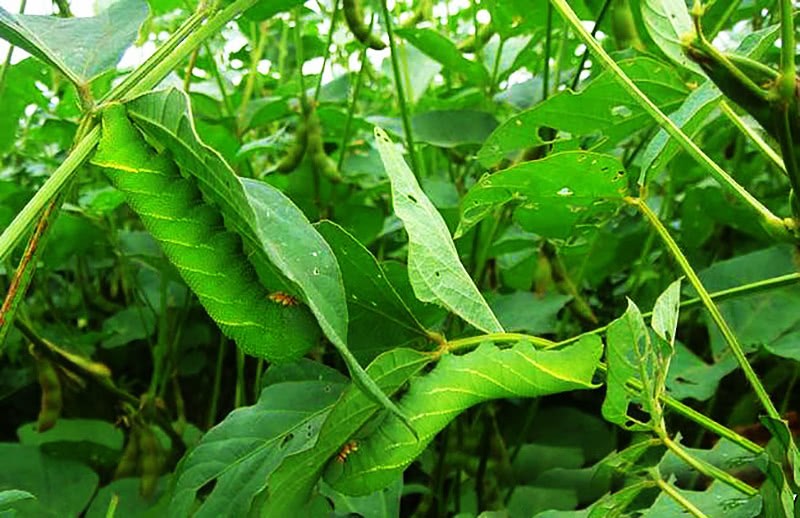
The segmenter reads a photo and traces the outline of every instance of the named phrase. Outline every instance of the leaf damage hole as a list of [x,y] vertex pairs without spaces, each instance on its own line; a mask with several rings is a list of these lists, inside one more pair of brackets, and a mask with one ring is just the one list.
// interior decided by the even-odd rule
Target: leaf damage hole
[[412,195],[410,194],[406,194],[407,198],[413,203],[417,204],[418,202],[416,198]]

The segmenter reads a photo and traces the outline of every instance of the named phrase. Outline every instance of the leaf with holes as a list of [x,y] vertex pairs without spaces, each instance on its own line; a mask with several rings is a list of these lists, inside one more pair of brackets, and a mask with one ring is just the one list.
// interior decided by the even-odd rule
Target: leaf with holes
[[395,213],[403,222],[409,237],[408,266],[410,280],[417,298],[425,302],[434,302],[447,308],[475,327],[486,332],[503,332],[502,327],[461,263],[448,229],[442,217],[424,193],[410,169],[399,152],[383,130],[376,126],[375,135],[378,149],[392,188],[392,200]]
[[577,225],[610,213],[618,207],[625,193],[626,185],[622,163],[615,157],[591,152],[576,151],[553,154],[544,159],[525,163],[485,176],[471,188],[461,202],[461,220],[455,237],[459,237],[499,207],[514,201],[514,218],[524,229],[547,237],[565,238],[573,234]]
[[[566,90],[555,95],[529,109],[507,119],[489,136],[477,156],[483,166],[490,167],[515,152],[545,143],[539,135],[540,128],[549,127],[562,132],[556,139],[574,139],[578,137],[600,135],[602,140],[593,142],[593,150],[611,149],[652,122],[649,115],[626,92],[611,73],[604,71],[577,93]],[[619,62],[619,66],[661,111],[672,112],[683,102],[688,92],[682,78],[664,63],[648,57],[639,57]]]
[[[246,515],[256,494],[266,486],[267,479],[287,456],[309,449],[315,444],[319,430],[345,386],[344,383],[327,380],[277,382],[264,389],[256,405],[235,410],[220,423],[205,434],[199,443],[186,456],[175,473],[175,486],[169,506],[171,516],[199,516]],[[210,494],[195,508],[196,493],[212,481],[216,482]]]

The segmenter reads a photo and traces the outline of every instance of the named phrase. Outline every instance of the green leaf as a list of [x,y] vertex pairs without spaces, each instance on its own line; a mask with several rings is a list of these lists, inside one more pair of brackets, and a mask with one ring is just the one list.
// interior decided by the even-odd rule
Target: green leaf
[[679,279],[672,283],[657,299],[653,309],[651,325],[656,334],[672,347],[674,347],[678,322],[680,298],[680,293],[681,280]]
[[644,24],[653,40],[666,56],[679,65],[698,74],[702,74],[700,67],[686,56],[683,51],[682,38],[694,34],[694,26],[686,4],[683,0],[642,0],[641,7]]
[[470,82],[480,85],[487,85],[490,80],[489,73],[482,64],[465,58],[451,40],[432,29],[422,28],[424,29],[402,29],[395,32],[407,40],[419,50],[442,65],[450,72],[461,74]]
[[535,335],[539,335],[556,332],[557,324],[557,315],[566,304],[571,300],[571,296],[559,294],[554,292],[549,292],[543,296],[538,296],[531,292],[517,291],[510,294],[498,295],[494,294],[487,296],[488,303],[500,321],[504,329],[509,332],[524,332]]
[[[190,511],[197,516],[246,515],[256,494],[263,490],[271,473],[289,455],[311,448],[331,408],[344,388],[343,384],[326,381],[280,382],[266,387],[255,405],[234,410],[220,423],[203,436],[199,444],[186,455],[175,473],[175,486],[169,507],[171,516],[187,516]],[[212,480],[216,482],[213,489],[196,510],[193,506],[197,492]]]
[[19,125],[19,121],[23,114],[25,109],[29,104],[46,105],[47,101],[44,95],[36,86],[37,81],[47,85],[47,69],[38,60],[27,59],[13,65],[7,64],[5,69],[6,73],[5,81],[0,89],[3,101],[3,107],[0,111],[0,153],[5,154],[12,148]]
[[403,488],[403,477],[397,477],[394,483],[382,490],[363,496],[350,496],[339,493],[323,482],[320,489],[321,494],[329,498],[334,503],[334,510],[338,516],[359,516],[381,518],[396,518],[400,516],[400,499]]
[[24,424],[17,429],[17,435],[21,444],[37,446],[45,453],[59,458],[70,459],[91,464],[112,468],[118,460],[123,447],[123,434],[121,430],[110,422],[91,419],[71,419],[59,418],[54,427],[44,432],[37,432],[35,422]]
[[700,401],[705,401],[713,396],[722,379],[737,368],[737,363],[732,354],[728,353],[719,358],[712,364],[708,364],[678,341],[675,348],[675,354],[670,364],[666,385],[671,396],[679,400],[690,398]]
[[[707,81],[689,95],[679,109],[670,114],[670,118],[681,128],[683,132],[692,137],[698,133],[708,122],[711,114],[722,98],[722,94],[712,81]],[[664,129],[659,129],[658,133],[650,141],[642,154],[642,163],[639,184],[646,185],[653,174],[663,169],[681,149],[680,144],[670,137]],[[737,53],[753,59],[758,59],[773,45],[779,34],[779,27],[776,25],[747,35],[737,49]]]
[[336,224],[329,221],[322,221],[315,226],[330,245],[336,255],[341,270],[348,301],[348,310],[350,315],[348,333],[350,337],[349,346],[354,355],[362,362],[372,361],[377,355],[391,348],[404,345],[414,340],[428,337],[425,327],[417,320],[389,282],[383,269],[370,252],[352,236]]
[[445,307],[479,329],[486,332],[503,332],[502,327],[488,306],[462,264],[445,222],[420,187],[416,179],[401,155],[384,131],[375,126],[375,137],[385,170],[391,181],[393,206],[396,214],[402,221],[409,236],[408,267],[410,280],[417,298],[425,302],[435,302]]
[[592,379],[602,353],[602,342],[596,335],[588,335],[575,344],[560,350],[540,351],[528,342],[518,342],[513,348],[502,350],[491,344],[483,344],[474,351],[461,356],[450,354],[444,356],[430,373],[412,379],[408,391],[399,403],[421,436],[419,440],[412,436],[402,422],[389,415],[373,430],[363,436],[356,435],[358,450],[351,454],[344,463],[329,463],[324,479],[336,489],[346,494],[359,495],[367,494],[389,484],[425,449],[430,441],[453,419],[469,407],[487,400],[515,397],[535,397],[574,390],[595,388]]
[[152,512],[156,509],[161,497],[167,488],[170,480],[170,476],[164,476],[159,479],[155,492],[150,498],[142,496],[140,490],[140,477],[125,478],[114,481],[98,490],[85,514],[85,518],[108,518],[108,511],[113,498],[117,500],[115,517],[129,517],[146,516],[148,512]]
[[[729,518],[750,518],[761,515],[762,500],[758,495],[750,497],[743,495],[735,489],[716,480],[705,491],[692,491],[672,486],[679,493],[707,516],[712,517],[723,516]],[[653,504],[642,516],[650,518],[665,518],[677,516],[683,516],[687,514],[686,510],[672,498],[662,491]]]
[[[625,91],[610,72],[603,72],[577,93],[566,90],[550,97],[546,100],[504,121],[488,138],[477,155],[479,160],[485,167],[491,167],[511,153],[544,143],[539,134],[540,127],[548,127],[567,133],[573,138],[601,133],[605,139],[594,146],[595,150],[611,149],[652,122],[649,115]],[[662,62],[646,57],[639,57],[619,62],[619,66],[662,111],[670,112],[677,108],[685,99],[687,92],[684,82],[675,71]]]
[[[352,384],[345,392],[333,408],[321,429],[317,440],[313,448],[288,457],[273,474],[269,480],[267,500],[263,508],[265,517],[273,517],[280,518],[293,515],[307,503],[326,463],[333,458],[350,437],[381,410],[379,405]],[[367,372],[376,382],[381,389],[390,394],[395,392],[415,374],[425,367],[432,359],[430,355],[407,349],[398,348],[383,354],[374,360],[367,368]]]
[[[3,460],[3,468],[0,472],[0,490],[13,489],[24,491],[34,495],[36,499],[19,500],[11,504],[11,508],[16,510],[23,516],[52,517],[77,516],[85,509],[97,487],[99,478],[89,467],[71,460],[55,458],[42,453],[38,447],[7,443],[0,443],[0,456]],[[3,506],[0,511],[8,510]]]
[[626,387],[627,379],[641,379],[640,362],[649,342],[649,335],[640,311],[632,301],[628,300],[628,307],[624,315],[612,322],[609,326],[606,334],[607,344],[607,365],[606,396],[602,405],[602,415],[608,421],[630,430],[648,430],[645,425],[630,418],[628,414],[628,408],[631,402],[643,403],[639,398],[631,395]]
[[98,75],[113,68],[136,38],[139,27],[148,16],[148,4],[143,0],[116,1],[98,16],[83,18],[62,18],[54,16],[16,15],[0,8],[0,36],[57,69],[77,85],[85,84]]
[[517,222],[524,229],[546,237],[565,238],[573,234],[576,225],[581,222],[616,209],[625,194],[624,170],[620,160],[613,156],[581,151],[571,151],[551,155],[541,160],[526,162],[484,177],[471,188],[461,203],[461,220],[455,235],[459,237],[499,207],[511,202],[517,202],[514,215]]
[[434,110],[414,115],[412,119],[412,126],[415,141],[427,143],[437,147],[450,148],[462,145],[473,144],[481,145],[496,127],[498,123],[494,116],[486,112],[470,110]]
[[12,489],[0,491],[0,508],[4,507],[19,501],[30,499],[35,499],[36,497],[32,494],[26,491]]
[[356,382],[385,407],[397,412],[394,405],[369,378],[347,347],[347,309],[341,275],[333,253],[299,208],[277,189],[265,183],[237,177],[230,167],[214,150],[204,145],[197,135],[186,95],[179,90],[172,88],[139,97],[128,104],[128,113],[155,142],[169,147],[182,171],[193,175],[198,181],[200,189],[206,198],[220,207],[227,225],[237,231],[256,253],[252,258],[259,272],[274,265],[295,287],[300,289],[326,335],[343,358]]

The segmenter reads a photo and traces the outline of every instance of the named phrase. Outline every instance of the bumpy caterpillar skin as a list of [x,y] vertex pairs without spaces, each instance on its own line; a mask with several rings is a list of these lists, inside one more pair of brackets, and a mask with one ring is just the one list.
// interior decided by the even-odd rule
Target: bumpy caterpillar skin
[[283,307],[269,299],[269,293],[260,282],[254,269],[243,253],[242,242],[238,235],[225,229],[221,215],[215,208],[204,202],[194,180],[181,177],[175,165],[166,155],[155,153],[129,119],[122,105],[113,105],[103,112],[103,135],[92,162],[103,168],[114,186],[125,194],[128,203],[138,215],[146,228],[160,244],[166,256],[176,266],[184,280],[225,334],[234,340],[244,352],[273,362],[293,360],[303,355],[319,340],[319,329],[306,307]]
[[369,27],[364,22],[364,16],[360,5],[357,0],[343,0],[343,8],[347,25],[355,37],[362,43],[375,50],[383,50],[386,46],[382,40],[371,32]]
[[36,363],[38,374],[38,379],[41,390],[41,400],[37,423],[37,431],[42,432],[46,431],[54,427],[60,415],[63,405],[63,397],[62,386],[56,369],[53,364],[49,359],[42,357],[36,357]]
[[342,178],[338,170],[336,163],[325,153],[321,124],[318,116],[315,110],[312,110],[308,113],[306,121],[307,141],[307,149],[314,168],[321,174],[333,182],[340,182]]

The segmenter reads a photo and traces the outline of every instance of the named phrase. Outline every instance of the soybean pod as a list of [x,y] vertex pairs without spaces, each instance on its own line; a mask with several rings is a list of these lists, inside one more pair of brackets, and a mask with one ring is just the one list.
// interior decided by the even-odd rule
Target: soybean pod
[[63,396],[62,385],[57,371],[51,360],[45,357],[34,354],[41,393],[40,409],[37,421],[37,431],[42,432],[46,431],[54,427],[61,413],[63,405]]
[[289,173],[296,169],[302,160],[306,150],[308,140],[307,135],[307,131],[305,121],[301,120],[297,127],[295,135],[295,140],[288,150],[286,155],[277,163],[274,169],[282,173]]
[[142,423],[138,435],[139,462],[140,474],[140,494],[146,498],[150,498],[154,494],[163,465],[164,457],[164,453],[157,437],[151,428],[147,423]]
[[343,0],[343,8],[346,22],[350,30],[353,34],[360,42],[369,47],[376,50],[381,50],[387,47],[381,39],[371,32],[370,28],[365,22],[363,12],[358,0]]
[[315,109],[308,110],[306,122],[307,134],[307,149],[314,168],[322,175],[334,182],[340,182],[342,178],[338,170],[337,165],[325,152],[321,124]]

